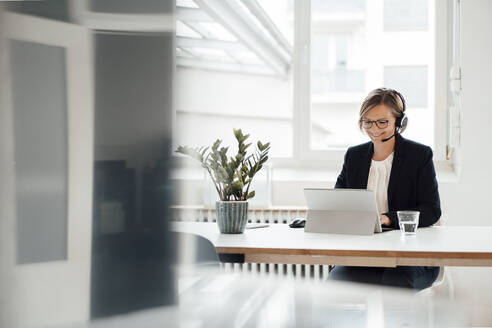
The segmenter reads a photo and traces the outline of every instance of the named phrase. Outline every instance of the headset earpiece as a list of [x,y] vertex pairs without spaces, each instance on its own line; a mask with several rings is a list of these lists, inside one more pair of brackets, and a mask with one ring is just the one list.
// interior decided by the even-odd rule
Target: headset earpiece
[[404,112],[403,115],[403,116],[398,119],[398,123],[397,125],[398,129],[398,133],[402,133],[406,128],[408,124],[408,118]]
[[405,100],[401,94],[397,91],[393,90],[396,95],[400,98],[402,105],[402,115],[396,119],[396,120],[395,124],[397,129],[397,133],[402,133],[406,128],[408,124],[408,118],[405,113],[406,109],[406,104]]

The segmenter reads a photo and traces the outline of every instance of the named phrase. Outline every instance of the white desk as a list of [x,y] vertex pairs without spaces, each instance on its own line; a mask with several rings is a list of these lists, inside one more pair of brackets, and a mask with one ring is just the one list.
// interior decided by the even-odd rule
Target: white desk
[[217,223],[182,222],[172,222],[171,227],[173,231],[186,232],[200,235],[211,241],[219,254],[237,254],[244,255],[244,261],[253,263],[318,264],[396,267],[398,265],[457,266],[492,266],[492,227],[465,227],[467,226],[419,228],[415,236],[402,236],[399,230],[390,231],[370,236],[363,236],[307,233],[302,229],[293,229],[284,224],[271,224],[268,228],[247,229],[244,234],[231,235],[219,233]]

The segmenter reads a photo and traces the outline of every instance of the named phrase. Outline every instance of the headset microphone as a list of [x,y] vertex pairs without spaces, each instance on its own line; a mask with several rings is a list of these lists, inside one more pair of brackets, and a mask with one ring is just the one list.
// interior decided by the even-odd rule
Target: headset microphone
[[386,142],[395,136],[397,132],[394,133],[394,134],[387,138],[382,139],[382,142]]

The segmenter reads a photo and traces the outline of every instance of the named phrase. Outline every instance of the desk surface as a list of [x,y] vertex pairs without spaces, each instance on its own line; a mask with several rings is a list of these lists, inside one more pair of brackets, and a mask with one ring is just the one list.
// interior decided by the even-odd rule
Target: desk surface
[[216,223],[180,222],[172,222],[172,229],[176,231],[193,233],[203,236],[212,242],[216,248],[218,253],[229,254],[244,254],[247,262],[321,264],[372,265],[384,266],[407,265],[444,265],[467,266],[492,266],[492,227],[446,226],[442,227],[419,228],[415,236],[403,236],[399,230],[388,231],[370,236],[306,233],[303,229],[293,229],[284,224],[271,224],[268,228],[248,229],[242,234],[234,235],[220,234]]

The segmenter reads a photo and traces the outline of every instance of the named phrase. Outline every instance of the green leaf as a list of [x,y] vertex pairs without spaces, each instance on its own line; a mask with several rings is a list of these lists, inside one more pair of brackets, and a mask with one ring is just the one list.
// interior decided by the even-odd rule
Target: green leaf
[[227,183],[228,181],[228,175],[225,169],[224,168],[219,166],[214,169],[214,172],[218,181],[222,183]]
[[234,134],[237,140],[239,140],[243,138],[243,135],[241,129],[233,129]]
[[268,149],[270,145],[270,143],[269,142],[265,144],[262,144],[259,140],[257,144],[259,150],[262,152]]
[[178,146],[178,147],[175,152],[188,156],[202,163],[204,162],[203,157],[203,155],[199,152],[199,148],[194,148],[187,146]]
[[234,181],[230,186],[231,192],[236,198],[240,199],[242,195],[242,191],[244,186],[241,181]]
[[244,186],[242,182],[240,181],[236,181],[232,183],[231,186],[234,190],[241,190],[241,192]]
[[270,143],[264,143],[257,141],[257,149],[248,154],[247,151],[253,144],[244,142],[251,136],[243,133],[241,129],[233,129],[234,135],[238,143],[238,151],[236,155],[232,156],[227,155],[229,147],[221,147],[222,140],[218,139],[209,147],[202,146],[198,147],[178,146],[175,152],[188,156],[200,162],[202,167],[206,169],[214,181],[215,186],[222,200],[231,200],[236,199],[245,200],[254,197],[255,191],[245,193],[244,189],[248,190],[256,173],[262,169],[264,164],[268,161],[268,153],[270,149]]
[[212,147],[212,149],[216,151],[220,145],[222,141],[219,139],[217,139],[214,143]]
[[255,195],[255,191],[251,191],[251,193],[250,191],[246,197],[246,200],[254,197]]

